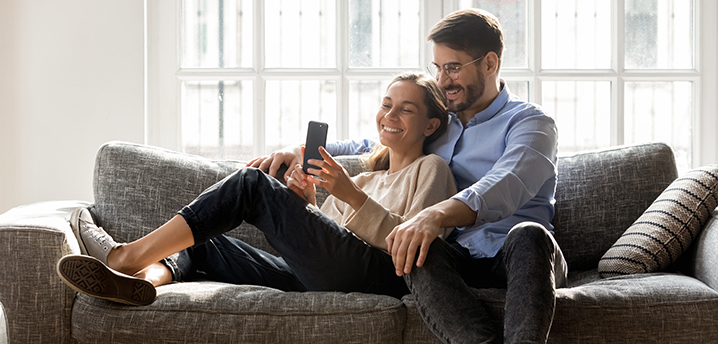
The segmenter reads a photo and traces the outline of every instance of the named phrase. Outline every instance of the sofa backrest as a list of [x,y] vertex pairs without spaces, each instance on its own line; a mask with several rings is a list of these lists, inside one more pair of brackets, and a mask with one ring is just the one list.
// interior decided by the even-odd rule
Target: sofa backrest
[[570,270],[586,270],[596,268],[601,257],[631,224],[635,221],[677,176],[676,166],[673,153],[670,147],[662,143],[645,144],[617,147],[589,152],[584,152],[570,156],[560,157],[558,161],[558,179],[555,197],[555,214],[553,222],[555,229],[555,237],[564,254]]
[[[100,147],[96,157],[93,185],[95,203],[92,208],[92,212],[100,225],[119,242],[131,242],[147,234],[173,217],[184,206],[188,204],[204,190],[233,172],[245,166],[244,162],[224,160],[219,161],[149,146],[120,142],[109,142]],[[262,233],[254,227],[245,223],[228,234],[266,251],[276,254],[266,241]],[[356,157],[335,157],[351,175],[359,174],[363,168]],[[317,200],[321,204],[327,195],[326,189],[318,188]]]
[[[654,143],[614,148],[584,153],[559,158],[556,197],[555,236],[563,251],[571,270],[595,269],[601,256],[677,176],[673,153],[666,144]],[[242,162],[213,160],[154,147],[121,142],[110,142],[100,148],[97,155],[94,176],[94,192],[95,202],[92,211],[101,226],[120,242],[129,242],[137,239],[158,227],[171,218],[205,189],[243,166]],[[246,223],[228,234],[238,238],[254,246],[276,254],[257,229]],[[357,157],[335,157],[353,175],[362,172],[362,167]],[[320,189],[317,196],[320,204],[326,196],[326,190]]]

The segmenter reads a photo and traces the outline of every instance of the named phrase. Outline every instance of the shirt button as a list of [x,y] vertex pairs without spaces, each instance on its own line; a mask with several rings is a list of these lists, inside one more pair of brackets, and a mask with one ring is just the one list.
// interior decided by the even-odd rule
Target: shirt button
[[465,243],[463,246],[466,248],[469,248],[470,244],[469,246],[469,243]]

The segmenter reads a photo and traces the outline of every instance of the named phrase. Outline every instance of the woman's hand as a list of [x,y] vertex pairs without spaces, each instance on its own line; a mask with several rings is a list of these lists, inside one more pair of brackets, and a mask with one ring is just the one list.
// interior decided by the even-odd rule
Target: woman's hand
[[[307,177],[304,173],[300,165],[296,164],[292,170],[291,174],[287,180],[287,187],[303,198],[308,202],[316,206],[316,189],[314,184],[307,182]],[[302,155],[304,150],[302,146]]]
[[306,179],[312,183],[325,188],[331,194],[348,204],[355,210],[359,210],[368,197],[365,192],[353,182],[344,168],[332,158],[330,154],[321,146],[319,151],[324,160],[309,159],[308,163],[321,169],[308,168],[308,172],[317,177],[321,177],[324,181],[310,176]]

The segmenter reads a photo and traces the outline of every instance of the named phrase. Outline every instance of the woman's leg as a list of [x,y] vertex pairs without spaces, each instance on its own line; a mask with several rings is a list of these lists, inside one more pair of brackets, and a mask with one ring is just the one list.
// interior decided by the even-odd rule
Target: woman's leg
[[395,276],[390,256],[363,243],[276,180],[257,169],[248,168],[238,171],[206,190],[169,222],[141,239],[113,250],[107,257],[108,265],[121,272],[132,275],[158,261],[188,247],[205,243],[238,226],[244,221],[254,225],[264,233],[269,243],[277,250],[306,289],[314,290],[365,291],[401,296],[407,291],[402,279]]
[[307,290],[294,274],[291,269],[282,258],[256,248],[236,238],[221,235],[204,243],[196,245],[164,259],[162,263],[171,273],[172,280],[181,282],[202,279],[237,284],[248,284],[266,286],[285,291],[303,291]]
[[154,263],[136,273],[133,277],[140,278],[145,280],[149,282],[155,287],[171,283],[172,281],[172,275],[169,269],[164,265],[160,263]]
[[109,267],[126,274],[133,275],[139,271],[173,254],[193,245],[194,241],[191,230],[182,216],[177,215],[169,221],[149,234],[133,242],[114,249],[108,254],[107,263]]
[[204,243],[230,230],[245,221],[255,226],[263,232],[269,243],[282,257],[291,270],[308,290],[366,291],[395,295],[402,295],[408,291],[402,279],[396,276],[390,256],[365,244],[314,207],[310,205],[275,179],[256,169],[248,168],[239,171],[209,189],[180,212],[191,229],[195,244]]

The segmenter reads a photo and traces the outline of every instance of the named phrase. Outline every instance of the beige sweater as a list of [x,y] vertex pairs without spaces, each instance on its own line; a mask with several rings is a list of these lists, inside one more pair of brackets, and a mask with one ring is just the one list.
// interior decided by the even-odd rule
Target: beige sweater
[[[449,198],[456,193],[455,181],[448,165],[443,159],[436,155],[430,154],[419,158],[411,164],[399,171],[390,174],[386,171],[378,171],[362,173],[352,178],[357,185],[369,196],[361,208],[356,212],[347,204],[330,195],[323,204],[321,209],[326,215],[370,245],[386,252],[387,248],[385,237],[398,225],[413,217],[423,209]],[[449,235],[450,230],[443,229],[439,236]]]

